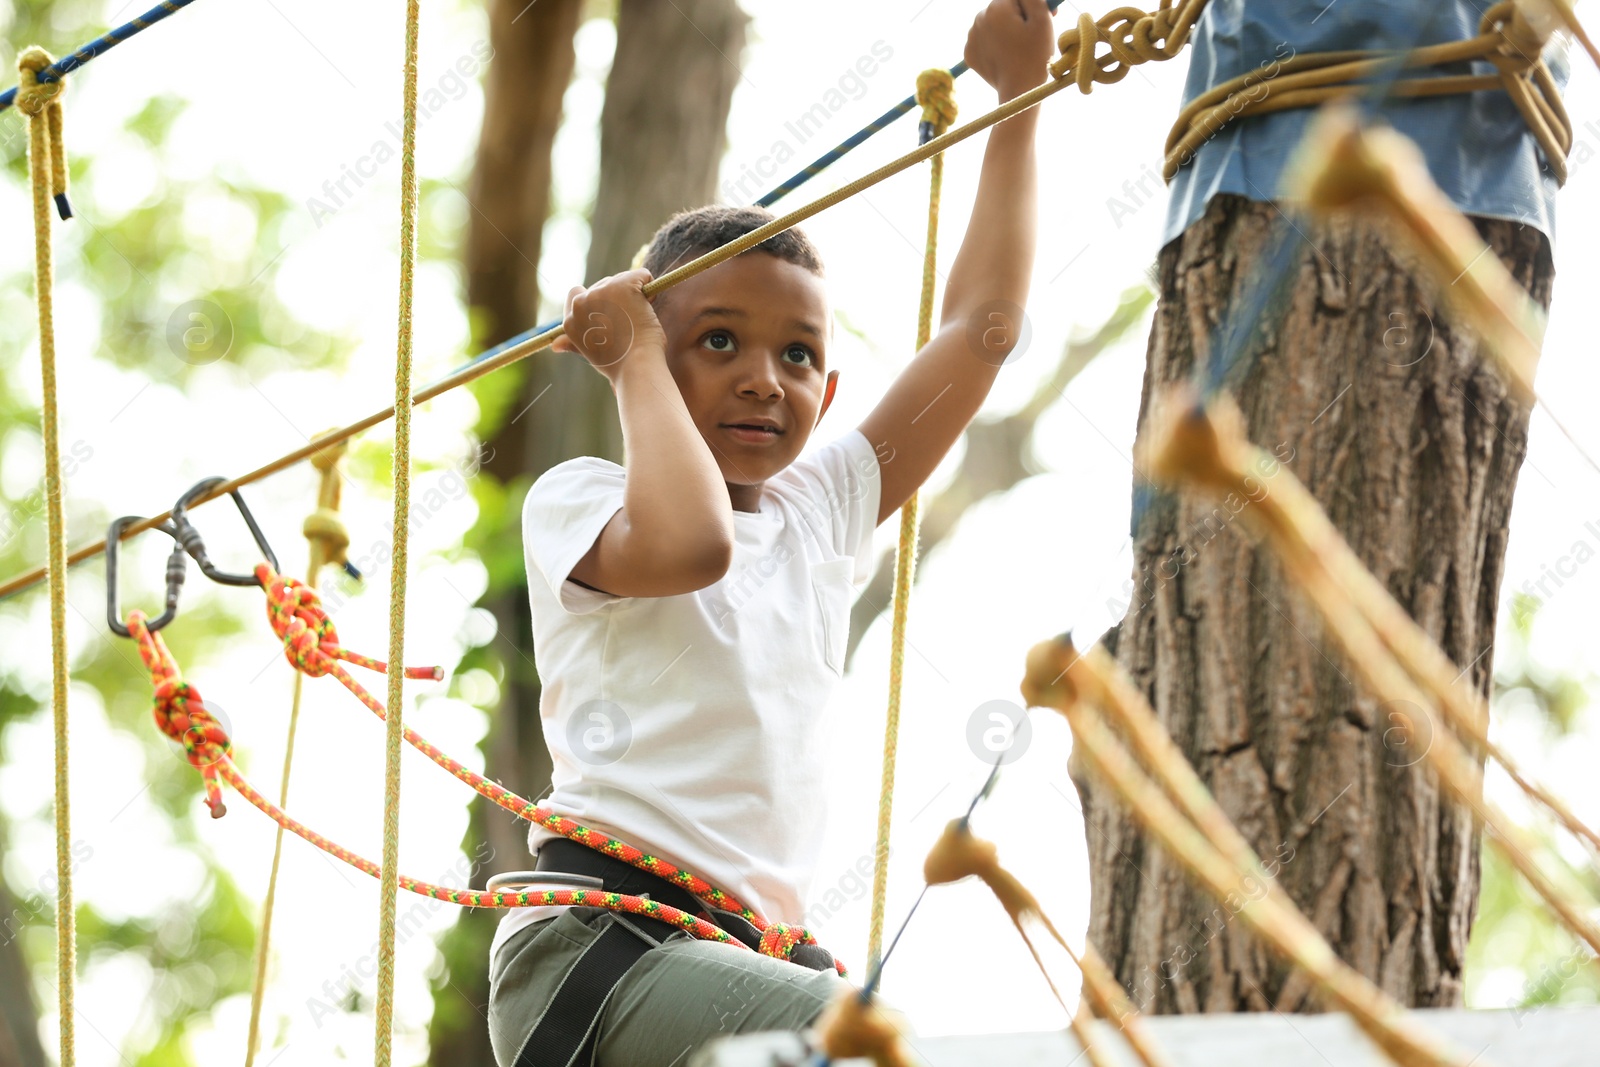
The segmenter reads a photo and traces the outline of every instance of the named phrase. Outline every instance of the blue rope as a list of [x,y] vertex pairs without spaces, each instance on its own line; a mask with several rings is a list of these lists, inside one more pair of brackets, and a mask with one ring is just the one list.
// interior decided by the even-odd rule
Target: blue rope
[[[869,1005],[881,982],[885,966],[931,887],[930,883],[925,883],[881,958],[873,966],[866,982],[858,994],[858,1000],[863,1005]],[[962,832],[969,832],[971,818],[977,806],[993,792],[1006,751],[1002,750],[997,756],[995,763],[981,788],[973,798],[960,822]],[[818,1051],[808,1060],[807,1067],[831,1067],[831,1060],[824,1054]],[[1063,637],[1070,639],[1070,631]]]
[[[916,95],[911,94],[806,167],[755,201],[756,206],[767,208],[826,169],[845,155],[902,116],[917,107]],[[452,375],[561,325],[563,319],[555,319],[516,335],[481,353],[452,371]],[[952,77],[958,77],[970,69],[963,60],[948,69]],[[1053,15],[1064,0],[1047,0],[1047,6]],[[929,132],[919,132],[919,144],[927,143]]]
[[[37,80],[41,83],[52,83],[118,44],[191,4],[195,0],[163,0],[158,6],[86,44],[38,73]],[[15,87],[0,94],[0,111],[14,104],[17,91]]]
[[[763,196],[755,202],[758,207],[768,207],[827,168],[833,163],[905,114],[917,107],[916,96],[911,94],[851,136]],[[969,69],[963,60],[948,70],[953,77],[958,77]],[[1062,0],[1051,0],[1052,11]],[[925,143],[928,138],[924,138],[918,143]]]
[[[856,133],[756,201],[757,206],[767,207],[824,170],[844,155],[918,105],[913,93]],[[969,69],[963,60],[949,68],[950,75],[957,78]],[[1048,0],[1048,8],[1053,16],[1062,0]]]

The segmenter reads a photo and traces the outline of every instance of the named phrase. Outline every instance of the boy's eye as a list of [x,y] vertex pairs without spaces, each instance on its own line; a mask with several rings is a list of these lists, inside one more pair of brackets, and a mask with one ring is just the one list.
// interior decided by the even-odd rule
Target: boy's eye
[[704,338],[703,344],[719,352],[728,352],[733,350],[734,341],[731,335],[724,331],[713,331]]
[[799,362],[803,365],[815,365],[816,361],[815,355],[807,348],[801,345],[794,345],[786,350],[786,355],[797,356]]

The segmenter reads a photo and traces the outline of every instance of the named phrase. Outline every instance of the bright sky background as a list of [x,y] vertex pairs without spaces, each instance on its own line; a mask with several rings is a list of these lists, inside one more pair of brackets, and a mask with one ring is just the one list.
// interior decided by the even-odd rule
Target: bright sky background
[[[221,192],[185,204],[184,233],[215,258],[217,274],[148,298],[173,307],[224,281],[248,281],[276,259],[278,294],[310,327],[360,337],[343,374],[282,372],[249,378],[229,359],[203,368],[181,392],[87,358],[114,348],[72,261],[95,222],[142,203],[158,188],[154,160],[119,127],[155,93],[191,99],[172,136],[172,177],[241,176],[307,202],[399,125],[402,12],[392,5],[276,0],[265,4],[201,3],[76,75],[67,106],[67,144],[93,147],[100,165],[73,193],[81,219],[57,230],[59,351],[66,371],[62,441],[89,449],[67,491],[114,514],[152,512],[202,475],[241,472],[390,401],[396,312],[398,161],[389,162],[330,217],[300,212],[284,233],[264,234]],[[1069,627],[1097,633],[1113,621],[1104,604],[1128,574],[1127,514],[1144,329],[1091,367],[1038,426],[1039,453],[1054,469],[971,511],[952,540],[926,559],[912,615],[888,913],[893,926],[919,890],[921,857],[944,822],[960,813],[987,770],[965,743],[969,716],[987,700],[1015,700],[1026,648]],[[1072,334],[1098,325],[1157,255],[1164,199],[1116,222],[1106,200],[1152,167],[1178,103],[1187,60],[1180,58],[1083,98],[1069,90],[1043,104],[1041,242],[1030,306],[1032,348],[1001,377],[984,410],[998,415],[1021,404]],[[917,71],[960,59],[974,0],[745,2],[756,18],[731,118],[723,178],[734,183],[783,137],[807,161],[913,90]],[[839,311],[872,342],[838,332],[841,390],[819,442],[858,423],[912,353],[927,169],[916,168],[811,221]],[[306,1067],[369,1058],[372,1018],[328,1012],[321,989],[371,965],[377,927],[377,883],[292,839],[286,846],[265,1034]],[[1065,1020],[995,902],[966,884],[930,894],[889,969],[883,991],[924,1034],[1057,1029]],[[78,871],[78,893],[110,916],[144,914],[199,887],[202,871],[143,793],[143,750],[109,728],[97,694],[74,689],[74,835],[91,853]],[[419,466],[407,659],[453,667],[467,645],[487,640],[493,625],[470,606],[486,585],[481,567],[442,560],[476,518],[462,479],[476,406],[461,390],[429,403],[413,429]],[[865,956],[868,898],[848,872],[871,851],[886,682],[887,624],[869,632],[823,726],[833,738],[833,810],[814,900],[837,888],[848,904],[814,923],[822,942],[859,967]],[[1035,713],[1031,748],[1006,771],[975,825],[1079,942],[1089,905],[1080,815],[1066,771],[1068,731],[1054,714]],[[371,857],[380,853],[382,729],[353,699],[327,680],[309,685],[290,808],[325,834]],[[1556,296],[1539,386],[1595,455],[1600,432],[1581,412],[1600,382],[1593,358],[1595,265],[1581,253],[1600,230],[1600,167],[1577,166],[1561,199]],[[1502,601],[1564,558],[1600,549],[1600,480],[1540,412],[1518,491]],[[488,37],[483,11],[425,5],[420,80],[449,101],[420,128],[420,171],[464,191],[424,220],[428,233],[457,243],[470,210],[464,196],[481,114],[479,86],[450,81],[458,58],[474,64]],[[598,19],[583,27],[556,158],[556,202],[540,267],[550,296],[581,280],[612,26]],[[292,675],[266,626],[185,671],[230,719],[243,766],[263,788],[277,781]],[[25,888],[53,869],[48,716],[10,727],[0,802],[16,828],[7,870]],[[417,876],[460,885],[468,792],[408,749],[402,816],[402,869]],[[87,1067],[119,1063],[115,1047],[148,1033],[152,975],[131,955],[91,968],[81,992],[80,1061]],[[1552,672],[1596,670],[1600,567],[1584,566],[1550,597],[1535,630],[1535,658]],[[420,1061],[438,964],[431,938],[452,921],[448,906],[405,895],[400,908],[425,924],[399,948],[399,1062]],[[468,339],[457,270],[435,264],[419,274],[416,323],[420,382],[456,366]],[[223,821],[192,812],[199,834],[248,892],[265,890],[273,825],[239,801]],[[1590,819],[1600,817],[1592,754],[1600,731],[1589,729],[1552,749],[1526,731],[1502,736]],[[6,670],[47,699],[46,605],[42,593],[0,606]],[[407,721],[447,750],[474,760],[486,713],[413,682]],[[315,482],[304,466],[247,491],[292,571]],[[964,233],[985,140],[981,135],[948,155],[941,246],[948,264]],[[815,105],[874,45],[893,54],[819,134],[800,145],[783,124]],[[347,645],[380,656],[386,645],[387,567],[335,616]],[[797,204],[914,146],[915,120],[905,119],[792,199]],[[241,1055],[248,999],[228,999],[193,1042],[198,1062],[232,1062]],[[100,566],[73,571],[71,644],[105,641]],[[1578,62],[1567,100],[1580,140],[1600,148],[1596,72]],[[383,541],[390,500],[347,491],[344,510],[357,547]],[[0,474],[13,498],[38,478],[37,438],[8,434]],[[183,424],[186,436],[159,455],[123,444],[125,433]],[[1520,974],[1486,975],[1473,996],[1478,1006],[1502,1006],[1522,988]],[[964,118],[993,106],[995,93],[971,74],[956,86]],[[25,190],[0,184],[4,233],[25,233]],[[193,579],[185,599],[222,598],[255,618],[252,596]],[[149,699],[132,645],[119,640],[131,703]],[[145,538],[129,558],[155,574],[165,547]],[[0,242],[6,271],[27,269],[27,241]],[[493,707],[495,682],[479,671],[467,690]],[[178,755],[157,773],[191,774]],[[134,10],[105,4],[108,22]],[[72,529],[73,545],[100,531]]]

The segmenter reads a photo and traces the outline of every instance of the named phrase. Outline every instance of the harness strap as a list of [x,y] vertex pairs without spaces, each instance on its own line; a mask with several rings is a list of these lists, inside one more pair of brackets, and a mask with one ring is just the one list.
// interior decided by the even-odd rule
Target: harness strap
[[[541,844],[535,864],[536,870],[588,875],[601,879],[606,891],[643,896],[705,919],[751,949],[761,951],[765,933],[739,913],[719,908],[699,900],[681,886],[621,860],[568,839],[552,839]],[[796,942],[782,958],[812,970],[838,970],[836,961],[828,950],[813,942]],[[634,915],[635,920],[653,931],[655,920]],[[682,928],[661,922],[663,932]]]
[[573,965],[519,1053],[514,1067],[566,1067],[590,1062],[598,1033],[598,1019],[609,997],[629,969],[655,944],[620,913],[613,912],[613,921]]
[[[680,927],[641,916],[613,912],[614,921],[573,965],[522,1048],[513,1067],[574,1067],[591,1061],[593,1045],[598,1038],[598,1021],[613,991],[638,958]],[[759,946],[763,933],[737,913],[718,909],[695,899],[687,890],[667,880],[568,839],[553,839],[540,844],[535,866],[537,870],[600,877],[607,891],[642,895],[692,914],[700,914],[753,950]],[[816,970],[835,970],[834,957],[818,944],[796,944],[789,955],[790,962]]]
[[687,890],[661,877],[639,869],[624,861],[601,853],[582,844],[564,838],[549,840],[541,844],[535,862],[535,870],[591,876],[601,879],[607,892],[637,895],[648,895],[651,899],[693,915],[705,917],[709,907]]

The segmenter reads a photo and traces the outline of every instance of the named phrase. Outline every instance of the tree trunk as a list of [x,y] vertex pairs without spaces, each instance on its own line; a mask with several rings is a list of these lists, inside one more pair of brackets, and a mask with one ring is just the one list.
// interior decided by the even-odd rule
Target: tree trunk
[[654,0],[620,0],[617,51],[609,77],[601,125],[601,169],[586,271],[588,282],[628,269],[636,251],[672,214],[716,201],[718,170],[727,145],[726,128],[733,92],[739,81],[748,17],[734,0],[675,0],[667,5]]
[[21,929],[35,919],[36,899],[28,910],[12,895],[4,883],[0,880],[0,1067],[45,1067],[48,1061],[38,1036],[38,1012],[33,993],[33,985],[19,936]]
[[[492,57],[484,82],[484,115],[468,197],[472,206],[464,254],[469,308],[474,309],[475,343],[485,348],[533,326],[540,298],[537,269],[551,196],[553,143],[561,122],[563,99],[575,67],[574,36],[582,18],[583,0],[488,0]],[[500,913],[467,911],[441,942],[446,974],[436,989],[429,1031],[430,1067],[493,1064],[486,1014],[488,998],[487,953]],[[549,779],[548,755],[537,735],[537,697],[526,716],[518,700],[519,688],[535,671],[519,658],[520,633],[527,629],[525,591],[519,615],[515,596],[489,602],[503,641],[511,641],[510,654],[502,655],[506,699],[484,743],[487,775],[523,792]],[[481,889],[488,873],[521,867],[525,826],[480,802],[473,805],[463,848],[476,859],[484,842],[492,849],[485,870],[475,867],[471,885]],[[502,389],[526,385],[529,374],[501,371],[495,385]],[[485,448],[484,472],[495,473],[495,439]],[[516,535],[511,530],[481,531],[486,538]],[[526,737],[525,722],[532,723],[533,743]],[[529,403],[518,399],[513,414]]]
[[551,190],[551,148],[561,122],[563,98],[575,66],[573,38],[581,19],[583,0],[549,0],[531,5],[522,0],[490,0],[488,8],[492,54],[484,82],[484,112],[469,196],[472,207],[465,246],[468,304],[481,315],[478,333],[491,344],[532,326],[539,299],[537,270]]
[[[1164,498],[1148,509],[1135,535],[1134,589],[1116,638],[1117,656],[1246,838],[1343,959],[1407,1006],[1453,1006],[1461,1002],[1463,961],[1479,892],[1478,840],[1470,816],[1443,797],[1422,756],[1427,739],[1406,739],[1383,706],[1350,680],[1354,676],[1270,555],[1228,527],[1230,511],[1187,499]],[[1366,565],[1487,696],[1509,512],[1526,445],[1529,406],[1509,394],[1502,374],[1474,336],[1453,325],[1371,220],[1347,220],[1310,230],[1281,323],[1274,315],[1233,388],[1254,442],[1278,455],[1308,487]],[[1088,831],[1092,889],[1091,938],[1144,1009],[1158,1012],[1322,1009],[1316,996],[1140,833],[1109,794],[1078,778]],[[1161,298],[1149,345],[1139,434],[1155,393],[1190,376],[1248,283],[1279,218],[1276,206],[1224,195],[1213,200],[1203,218],[1159,254]],[[1554,266],[1543,234],[1510,221],[1476,220],[1479,232],[1536,300],[1548,307]]]
[[[585,282],[628,269],[635,252],[672,213],[713,201],[748,19],[735,0],[620,0],[617,39],[602,115],[600,173]],[[547,353],[528,359],[518,397],[504,421],[487,434],[484,471],[505,486],[507,507],[473,534],[476,542],[520,545],[520,501],[534,478],[559,462],[584,454],[623,462],[620,425],[610,385],[579,356]],[[529,190],[527,198],[509,200],[522,214],[496,220],[514,245],[534,251],[524,257],[496,246],[470,243],[467,261],[470,303],[489,312],[490,333],[479,340],[490,345],[533,326],[538,303],[538,234],[548,210],[550,137],[542,137],[540,151],[514,155],[491,150],[491,130],[516,121],[526,109],[521,99],[489,87],[475,187]],[[500,570],[483,602],[496,618],[500,635],[492,648],[505,668],[501,703],[485,744],[487,773],[525,796],[542,797],[552,769],[539,716],[540,680],[536,670],[525,578],[519,566]],[[437,997],[430,1064],[492,1064],[484,1019],[460,1008],[464,1001],[481,1011],[487,1000],[487,952],[499,914],[465,914],[443,946],[450,975]],[[490,870],[527,868],[527,823],[475,806],[466,846],[471,854],[485,839],[493,849]],[[557,89],[553,76],[540,91],[554,92],[556,109],[571,69],[571,29],[564,29],[565,69]],[[522,53],[506,53],[496,43],[496,65],[537,66]],[[520,168],[533,168],[536,181],[529,181]]]

